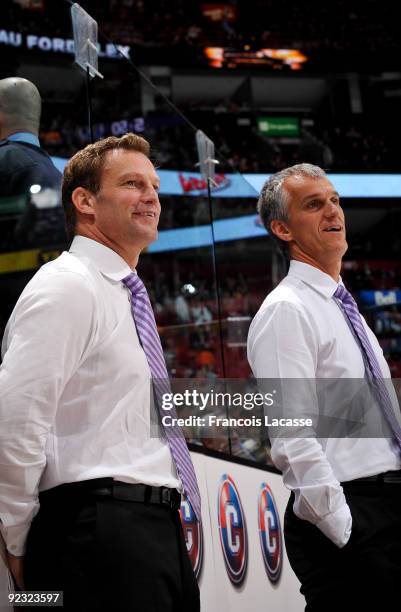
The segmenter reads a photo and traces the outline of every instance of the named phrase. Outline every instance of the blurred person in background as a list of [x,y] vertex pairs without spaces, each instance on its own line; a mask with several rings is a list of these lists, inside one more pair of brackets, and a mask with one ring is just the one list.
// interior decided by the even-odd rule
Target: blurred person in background
[[37,87],[27,79],[16,77],[11,77],[0,80],[0,196],[12,196],[29,193],[32,185],[39,185],[43,188],[48,187],[60,190],[61,184],[61,175],[46,152],[40,147],[39,134],[41,111],[41,98]]
[[202,300],[198,298],[194,298],[190,311],[192,319],[196,325],[200,325],[206,323],[210,323],[212,320],[212,314],[207,306]]
[[51,244],[57,241],[65,242],[65,234],[63,229],[60,192],[61,184],[61,174],[39,142],[39,134],[41,111],[41,98],[37,87],[27,79],[16,77],[11,77],[0,80],[0,202],[17,214],[16,222],[2,238],[2,248],[8,250],[35,245]]

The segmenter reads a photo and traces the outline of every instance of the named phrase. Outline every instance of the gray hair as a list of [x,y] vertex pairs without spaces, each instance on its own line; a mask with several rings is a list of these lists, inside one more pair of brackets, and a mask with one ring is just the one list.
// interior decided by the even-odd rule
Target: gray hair
[[299,177],[322,178],[326,176],[325,171],[319,167],[308,163],[300,163],[282,170],[270,176],[263,186],[257,204],[257,210],[265,227],[276,241],[286,256],[289,257],[288,244],[276,236],[271,230],[271,223],[273,220],[288,221],[288,194],[285,188],[284,183],[287,178],[295,176]]

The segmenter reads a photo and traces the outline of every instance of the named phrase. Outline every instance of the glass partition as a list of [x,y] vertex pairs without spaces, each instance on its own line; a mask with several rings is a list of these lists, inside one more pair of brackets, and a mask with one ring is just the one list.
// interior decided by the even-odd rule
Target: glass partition
[[[152,156],[161,178],[161,215],[158,240],[141,255],[138,270],[149,290],[161,336],[168,370],[172,379],[195,379],[209,386],[222,379],[241,379],[246,385],[251,376],[246,354],[246,341],[249,324],[264,297],[283,272],[282,262],[270,242],[256,212],[257,191],[231,166],[237,159],[225,160],[224,116],[218,108],[197,126],[197,112],[185,113],[186,104],[175,106],[171,75],[165,67],[136,65],[136,57],[129,58],[129,47],[117,47],[100,29],[98,71],[103,76],[92,79],[74,63],[70,3],[60,0],[37,19],[10,2],[7,15],[11,23],[16,20],[21,26],[21,46],[7,46],[10,62],[2,67],[1,77],[24,77],[36,85],[42,98],[42,111],[39,136],[42,149],[40,153],[48,166],[53,162],[57,168],[50,178],[35,164],[16,190],[9,190],[4,180],[0,208],[0,248],[1,332],[23,288],[42,264],[56,257],[69,246],[65,230],[60,194],[60,173],[69,157],[90,142],[111,135],[119,136],[129,131],[142,135],[151,142]],[[210,432],[195,427],[187,431],[189,441],[212,450],[270,464],[266,440],[259,435],[244,440],[228,429]],[[224,149],[216,149],[215,177],[209,188],[199,170],[196,131],[200,127]],[[6,147],[28,149],[23,161],[28,167],[27,154],[38,153],[34,144],[18,143]]]
[[[88,107],[87,103],[86,76],[74,65],[71,50],[71,22],[68,2],[55,2],[44,14],[25,10],[16,3],[7,1],[2,8],[2,58],[0,72],[0,79],[17,77],[27,79],[34,85],[26,86],[19,81],[17,94],[10,92],[15,84],[10,82],[8,94],[3,98],[9,118],[4,125],[0,150],[0,338],[17,299],[27,283],[41,265],[58,256],[67,245],[60,191],[61,175],[65,160],[87,142]],[[20,134],[17,142],[8,139],[9,132],[15,131],[15,122],[31,132],[39,129],[39,142]],[[39,91],[42,107],[39,125],[40,101],[34,86]]]
[[[58,0],[46,4],[46,12],[36,14],[8,1],[4,16],[6,61],[1,62],[1,77],[25,77],[37,86],[43,102],[39,136],[44,160],[49,153],[60,173],[67,159],[91,141],[132,131],[148,138],[161,180],[160,198],[162,207],[158,240],[142,253],[137,269],[149,290],[161,336],[168,370],[172,380],[198,381],[204,390],[224,380],[242,381],[244,389],[251,388],[252,380],[246,353],[246,340],[250,322],[266,295],[286,273],[286,265],[255,211],[258,193],[240,172],[273,171],[283,165],[274,163],[273,143],[252,128],[253,89],[249,79],[235,76],[208,94],[209,109],[200,111],[196,105],[197,77],[175,71],[164,65],[155,48],[153,65],[142,65],[140,51],[115,28],[99,26],[99,76],[92,79],[74,63],[70,2]],[[60,174],[43,170],[38,162],[19,167],[18,180],[12,180],[10,161],[3,158],[0,210],[0,331],[4,326],[22,289],[40,266],[68,248],[59,193]],[[352,247],[344,264],[344,273],[352,288],[375,292],[396,290],[394,301],[383,293],[385,303],[370,302],[379,298],[360,294],[360,300],[390,358],[393,373],[400,373],[399,269],[393,263],[399,257],[400,241],[395,234],[399,225],[399,204],[380,202],[379,218],[369,204],[361,227],[358,201],[346,206]],[[253,431],[251,437],[242,437],[227,427],[213,432],[195,426],[186,430],[190,442],[215,451],[271,465],[268,443],[263,434]],[[216,143],[214,182],[209,186],[200,173],[196,136],[199,128]],[[388,266],[378,262],[390,243],[399,251],[388,254]],[[29,144],[3,145],[0,149],[36,146]],[[21,39],[10,36],[18,23]],[[82,2],[89,13],[94,3]],[[228,408],[220,408],[221,415],[228,416]],[[369,243],[373,250],[368,263]]]
[[[149,140],[161,180],[161,196],[162,213],[159,228],[159,240],[142,253],[137,270],[149,288],[165,354],[168,370],[173,381],[188,380],[189,387],[195,378],[201,388],[212,388],[220,379],[241,379],[246,383],[251,375],[246,356],[246,341],[249,324],[263,298],[283,271],[282,262],[269,240],[256,212],[257,192],[225,158],[224,152],[216,148],[215,178],[209,189],[205,178],[200,175],[195,131],[200,128],[214,139],[216,134],[214,123],[196,125],[197,113],[186,115],[184,106],[174,104],[174,87],[168,71],[162,67],[137,66],[134,59],[122,58],[113,61],[99,57],[99,69],[105,79],[94,79],[90,85],[93,135],[95,139],[111,134],[120,135],[130,130],[139,133]],[[270,464],[266,441],[260,436],[242,440],[230,429],[220,427],[212,431],[195,426],[186,430],[187,438],[192,443],[216,451]],[[228,416],[227,408],[219,408],[219,413]],[[104,47],[111,42],[100,35]],[[221,117],[218,113],[215,118],[217,126]],[[265,254],[260,256],[261,246]]]

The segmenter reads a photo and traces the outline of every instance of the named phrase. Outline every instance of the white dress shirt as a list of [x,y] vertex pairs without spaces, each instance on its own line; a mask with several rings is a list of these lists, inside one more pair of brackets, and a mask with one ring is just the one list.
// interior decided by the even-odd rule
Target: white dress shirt
[[[343,313],[333,297],[337,284],[331,277],[318,269],[307,264],[292,260],[288,275],[266,298],[251,324],[248,339],[248,359],[256,378],[296,379],[342,378],[363,379],[365,375],[365,366],[361,351],[347,323]],[[295,494],[294,511],[297,516],[314,524],[339,547],[345,545],[351,535],[352,519],[340,482],[399,469],[401,464],[400,455],[393,441],[387,438],[337,438],[319,439],[312,437],[300,438],[279,438],[272,440],[272,460],[282,472],[285,485]],[[392,378],[376,337],[364,321],[367,333],[385,378]]]
[[132,272],[127,263],[114,251],[88,238],[76,236],[69,251],[43,266],[24,289],[7,324],[2,349],[4,359],[0,371],[0,508],[1,530],[9,551],[17,556],[23,554],[30,523],[39,509],[38,492],[65,483],[107,477],[127,482],[182,489],[167,443],[154,435],[150,428],[150,371],[145,354],[139,342],[131,311],[129,291],[120,280]]

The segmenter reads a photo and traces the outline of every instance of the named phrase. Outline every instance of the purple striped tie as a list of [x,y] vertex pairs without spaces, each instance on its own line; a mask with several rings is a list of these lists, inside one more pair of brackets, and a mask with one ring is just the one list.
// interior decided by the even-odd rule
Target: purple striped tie
[[[131,308],[137,331],[149,365],[154,385],[154,394],[159,413],[162,405],[161,398],[162,394],[171,392],[164,356],[152,308],[147,291],[142,281],[136,273],[133,273],[122,279],[123,284],[130,290],[132,297]],[[178,427],[168,427],[164,429],[174,463],[183,486],[184,493],[191,505],[198,519],[201,517],[201,498],[193,465],[182,430]],[[171,416],[175,417],[175,411],[171,410]]]
[[356,337],[359,341],[361,349],[366,358],[364,361],[367,363],[372,379],[374,392],[377,400],[392,431],[400,451],[401,451],[401,427],[396,418],[393,405],[384,380],[380,366],[368,337],[357,305],[353,297],[344,286],[339,285],[336,290],[333,297],[337,299],[344,314],[348,319]]

